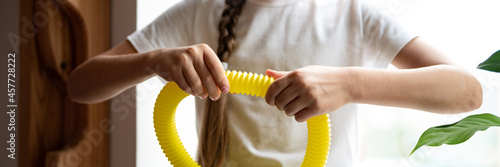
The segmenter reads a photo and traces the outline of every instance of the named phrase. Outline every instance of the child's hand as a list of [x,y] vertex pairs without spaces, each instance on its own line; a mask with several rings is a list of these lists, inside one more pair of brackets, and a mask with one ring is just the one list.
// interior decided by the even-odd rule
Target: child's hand
[[213,100],[218,100],[220,97],[220,92],[225,93],[229,93],[229,84],[222,65],[214,51],[207,44],[199,44],[190,46],[175,48],[168,48],[156,50],[152,55],[151,64],[156,74],[168,81],[174,81],[185,92],[193,95],[197,95],[203,99],[209,97]]
[[351,102],[352,88],[349,80],[349,76],[345,69],[341,68],[317,66],[310,66],[288,72],[281,72],[270,70],[265,71],[267,75],[276,79],[270,86],[265,97],[267,103],[278,108],[280,110],[284,110],[287,116],[295,116],[295,119],[299,122],[303,122],[312,117],[328,113],[336,110],[346,104]]

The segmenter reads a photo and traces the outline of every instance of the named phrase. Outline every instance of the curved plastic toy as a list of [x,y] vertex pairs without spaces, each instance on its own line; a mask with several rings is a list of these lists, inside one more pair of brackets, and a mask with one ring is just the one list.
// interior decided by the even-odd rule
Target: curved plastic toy
[[[190,156],[181,142],[176,128],[175,119],[176,108],[183,99],[189,95],[180,89],[175,82],[170,82],[163,88],[159,94],[155,104],[153,115],[155,131],[162,149],[171,164],[177,167],[199,167],[198,163]],[[308,141],[304,159],[301,166],[308,167],[325,166],[329,152],[330,142],[330,123],[328,114],[311,118],[307,120],[308,132]],[[269,86],[274,81],[271,77],[249,73],[251,74],[233,71],[225,71],[230,84],[230,92],[233,93],[264,97]]]

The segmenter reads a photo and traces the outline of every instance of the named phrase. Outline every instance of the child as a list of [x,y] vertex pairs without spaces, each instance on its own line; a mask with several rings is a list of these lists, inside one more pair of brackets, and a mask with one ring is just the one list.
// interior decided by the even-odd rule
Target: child
[[[482,90],[476,79],[463,69],[454,65],[440,53],[413,35],[408,33],[392,20],[359,0],[224,0],[185,0],[164,13],[147,27],[130,35],[127,40],[79,66],[70,76],[68,89],[69,95],[75,102],[92,103],[109,99],[124,90],[156,75],[177,83],[183,91],[202,98],[196,101],[199,138],[198,162],[203,166],[299,166],[303,158],[307,141],[307,127],[302,122],[314,116],[329,113],[332,125],[332,141],[327,166],[355,166],[357,152],[357,103],[363,103],[411,108],[438,113],[456,113],[474,110],[482,104]],[[265,73],[277,80],[268,88],[265,100],[256,97],[236,95],[228,95],[229,85],[221,62],[227,62],[227,69],[257,73]],[[383,70],[391,63],[402,70]]]

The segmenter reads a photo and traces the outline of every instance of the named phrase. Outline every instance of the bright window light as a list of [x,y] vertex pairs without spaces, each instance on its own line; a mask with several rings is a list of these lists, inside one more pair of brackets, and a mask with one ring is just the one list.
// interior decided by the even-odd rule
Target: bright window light
[[[136,144],[137,152],[137,167],[172,167],[165,156],[159,144],[154,130],[153,119],[153,114],[154,104],[158,95],[164,84],[159,77],[154,77],[136,86],[137,88],[137,146]],[[192,97],[188,97],[180,103],[176,115],[176,122],[183,122],[177,124],[179,135],[190,155],[195,155],[197,147],[197,138],[195,126],[195,117],[194,100]],[[137,30],[139,30],[146,26],[167,9],[181,1],[182,0],[137,0]]]

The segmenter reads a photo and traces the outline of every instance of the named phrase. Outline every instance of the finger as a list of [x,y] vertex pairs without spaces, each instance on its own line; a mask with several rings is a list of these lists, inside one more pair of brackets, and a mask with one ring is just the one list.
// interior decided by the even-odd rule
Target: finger
[[182,90],[189,94],[194,95],[196,95],[195,94],[188,83],[187,82],[183,74],[182,75],[182,71],[178,71],[180,72],[175,72],[171,74],[171,78],[179,87]]
[[204,99],[208,96],[203,87],[200,77],[193,66],[191,65],[193,64],[189,64],[185,66],[184,66],[182,70],[183,76],[184,74],[185,79],[189,85],[196,95],[200,96],[203,100]]
[[285,72],[277,71],[269,69],[266,70],[266,75],[275,79],[275,80],[289,73],[290,72]]
[[321,114],[317,111],[311,110],[310,108],[306,108],[299,111],[299,112],[295,114],[295,118],[297,122],[304,122],[309,119],[315,116],[317,116]]
[[229,93],[230,88],[229,86],[229,82],[225,74],[224,68],[223,67],[219,59],[215,53],[212,49],[207,46],[205,46],[209,48],[204,48],[204,61],[206,65],[206,66],[212,75],[215,82],[222,93]]
[[198,74],[204,87],[206,92],[207,92],[209,97],[214,101],[218,100],[220,97],[220,93],[214,80],[212,75],[208,69],[205,65],[203,58],[200,58],[202,59],[195,62],[195,67],[196,71]]
[[291,102],[284,107],[285,114],[288,116],[294,116],[302,110],[306,108],[307,108],[308,104],[310,104],[310,102],[308,99],[304,98],[301,96],[300,96],[296,98]]
[[285,106],[287,105],[299,96],[299,92],[296,87],[293,86],[293,83],[286,88],[276,97],[275,102],[276,107],[280,110],[284,110]]
[[286,88],[290,85],[290,81],[284,77],[274,81],[269,87],[266,93],[265,98],[266,101],[269,105],[274,106],[276,105],[275,102],[277,96]]

